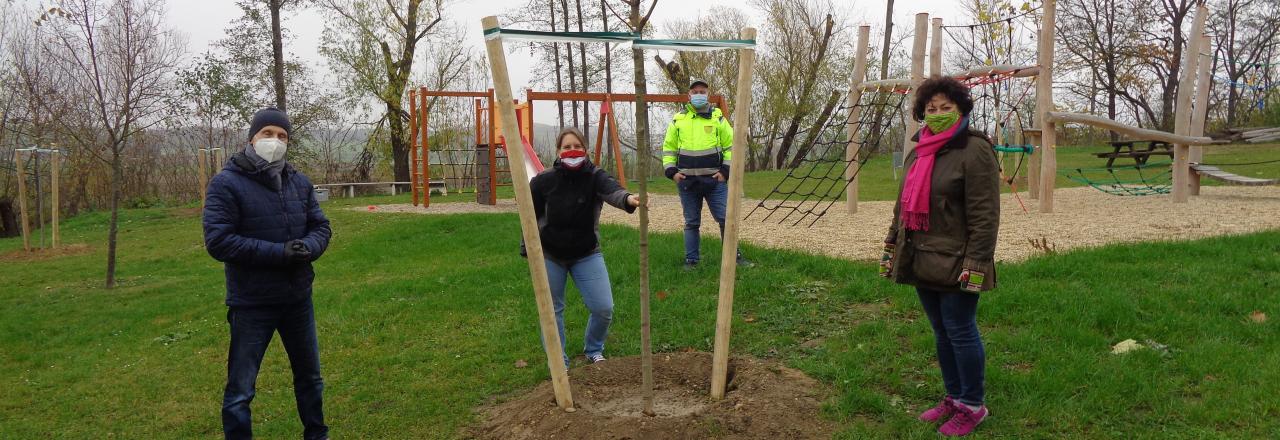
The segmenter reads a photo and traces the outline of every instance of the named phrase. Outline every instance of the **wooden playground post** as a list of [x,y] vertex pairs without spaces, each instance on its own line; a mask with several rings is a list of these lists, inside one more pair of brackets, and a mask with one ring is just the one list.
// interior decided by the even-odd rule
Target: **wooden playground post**
[[[611,99],[609,103],[610,110],[608,114],[608,122],[610,133],[610,147],[615,160],[615,166],[617,173],[617,179],[626,190],[627,184],[624,162],[619,139],[617,126],[616,115],[613,108]],[[647,177],[642,174],[642,179]]]
[[930,71],[930,76],[940,76],[943,74],[942,69],[942,34],[943,18],[933,18],[931,22],[931,45],[929,57]]
[[[552,304],[548,277],[529,185],[529,177],[523,164],[524,148],[508,148],[508,157],[518,165],[510,166],[523,237],[527,253],[527,259],[536,300],[544,349],[551,376],[553,389],[558,406],[572,412],[574,407],[567,370],[564,364],[562,348]],[[519,142],[519,127],[517,127],[510,80],[502,40],[500,34],[495,38],[486,38],[486,49],[503,122],[502,131],[509,142]],[[496,16],[487,16],[482,19],[482,30],[496,29],[500,26]],[[491,105],[490,114],[494,111]]]
[[1040,195],[1040,161],[1042,157],[1042,153],[1038,152],[1040,143],[1040,129],[1027,129],[1023,131],[1023,144],[1032,146],[1031,151],[1027,155],[1028,188],[1029,198],[1038,200]]
[[20,149],[16,149],[14,154],[18,191],[20,226],[23,242],[24,251],[31,251],[30,240],[30,226],[28,222],[27,201],[24,160],[23,162],[22,153],[28,150]]
[[[496,205],[496,194],[498,190],[497,159],[496,151],[497,147],[498,137],[497,131],[498,127],[495,105],[494,89],[491,88],[487,90],[486,114],[488,118],[487,124],[488,138],[489,170],[490,188],[488,205]],[[508,168],[514,168],[509,164],[511,163],[509,150],[507,151],[508,163]]]
[[[747,85],[738,88],[735,104],[733,149],[735,153],[731,159],[726,224],[723,240],[715,339],[713,349],[711,396],[715,399],[723,399],[726,389],[733,301],[737,266],[736,256],[738,247],[743,174],[749,134],[750,111],[752,96],[750,87],[755,60],[755,48],[738,49],[739,63],[738,85]],[[754,28],[747,27],[740,32],[740,40],[754,40],[757,32]]]
[[915,148],[915,143],[911,139],[919,129],[919,123],[912,112],[912,108],[915,97],[915,90],[923,80],[924,60],[928,33],[929,13],[918,13],[915,17],[915,29],[911,69],[911,83],[909,92],[902,104],[908,107],[904,110],[908,115],[906,119],[906,129],[904,135],[903,158],[905,162],[906,155]]
[[[1204,135],[1207,115],[1211,73],[1212,60],[1209,36],[1201,34],[1201,50],[1199,54],[1197,85],[1195,101],[1191,124],[1190,135],[1199,137]],[[1200,195],[1201,177],[1200,173],[1190,173],[1189,188],[1190,195],[1195,196]],[[1189,162],[1200,163],[1203,159],[1204,147],[1199,145],[1190,147]]]
[[[1174,130],[1175,134],[1185,136],[1189,134],[1190,128],[1191,115],[1186,113],[1178,116],[1178,112],[1191,112],[1191,100],[1197,72],[1195,65],[1199,58],[1200,43],[1206,20],[1207,8],[1202,2],[1197,8],[1186,50],[1181,61],[1182,67],[1181,77],[1179,81],[1174,112],[1176,117]],[[1176,143],[1174,147],[1173,186],[1172,192],[1174,203],[1184,203],[1188,201],[1190,188],[1189,179],[1190,170],[1189,165],[1189,145],[1185,143]]]
[[431,184],[430,165],[430,151],[428,138],[429,134],[429,113],[427,110],[428,98],[425,93],[426,89],[422,87],[419,92],[418,97],[419,102],[418,105],[420,115],[418,123],[421,125],[418,130],[419,134],[418,138],[421,145],[420,159],[421,161],[421,177],[423,208],[429,207],[430,201],[430,188]]
[[1054,56],[1054,45],[1056,18],[1056,0],[1043,0],[1042,8],[1043,14],[1040,33],[1039,48],[1039,71],[1036,81],[1037,89],[1036,112],[1036,120],[1040,126],[1041,153],[1039,197],[1041,213],[1053,213],[1053,194],[1057,178],[1055,124],[1049,120],[1048,113],[1053,110],[1053,99],[1052,84]]
[[55,249],[58,248],[60,240],[60,226],[59,222],[60,200],[59,180],[60,180],[60,150],[54,150],[50,153],[51,167],[51,227],[51,247]]
[[845,179],[849,182],[846,188],[846,209],[848,214],[855,214],[858,209],[859,168],[854,167],[851,161],[857,161],[862,144],[858,139],[860,132],[861,109],[859,105],[862,96],[861,83],[865,80],[867,67],[866,59],[869,49],[870,26],[859,26],[854,71],[851,80],[847,105],[850,109],[846,128],[848,139],[845,158],[848,163],[845,173]]
[[408,97],[410,121],[410,174],[411,198],[413,206],[418,206],[419,202],[419,185],[421,182],[418,163],[418,149],[417,144],[418,134],[418,125],[419,111],[417,107],[417,89],[410,88]]

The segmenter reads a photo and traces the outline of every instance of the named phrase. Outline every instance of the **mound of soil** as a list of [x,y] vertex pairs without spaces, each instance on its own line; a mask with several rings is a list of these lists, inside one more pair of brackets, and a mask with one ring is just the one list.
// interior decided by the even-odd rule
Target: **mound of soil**
[[481,423],[469,431],[470,436],[482,439],[682,439],[705,438],[760,439],[764,440],[830,438],[834,426],[818,414],[825,395],[819,383],[800,372],[771,362],[739,357],[730,360],[728,392],[723,400],[715,401],[709,397],[712,358],[709,353],[663,353],[654,355],[655,417],[642,415],[641,366],[640,357],[617,358],[575,369],[569,372],[576,412],[567,412],[557,407],[550,381],[544,382],[530,392],[481,410]]

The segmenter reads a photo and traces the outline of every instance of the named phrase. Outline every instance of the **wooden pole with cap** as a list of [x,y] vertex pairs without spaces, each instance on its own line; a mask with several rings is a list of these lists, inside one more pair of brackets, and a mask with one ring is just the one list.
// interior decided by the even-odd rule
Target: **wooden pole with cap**
[[865,80],[867,67],[866,61],[869,49],[870,26],[859,26],[854,72],[851,80],[848,101],[849,113],[847,126],[848,142],[846,149],[846,155],[847,167],[845,171],[845,179],[849,182],[846,188],[846,210],[848,214],[855,214],[858,209],[859,168],[854,165],[859,155],[862,144],[858,138],[862,128],[860,122],[862,108],[858,106],[862,96],[861,83]]
[[[500,115],[502,133],[508,145],[507,149],[520,222],[539,318],[540,328],[556,401],[559,407],[571,413],[574,409],[571,390],[555,316],[553,311],[548,276],[529,184],[530,178],[524,165],[525,150],[520,145],[521,139],[513,102],[513,96],[502,39],[500,34],[486,39],[486,48],[496,95],[495,100]],[[487,30],[500,28],[496,15],[482,18],[482,29]],[[492,140],[489,148],[494,148]]]
[[[738,49],[739,67],[737,96],[734,101],[733,142],[728,189],[727,211],[721,258],[721,268],[716,325],[713,353],[711,396],[715,399],[723,399],[727,385],[728,356],[732,317],[732,311],[737,265],[736,256],[738,248],[743,175],[748,139],[752,97],[750,86],[755,59],[755,48]],[[744,40],[755,40],[756,29],[748,27],[741,31],[740,38]]]

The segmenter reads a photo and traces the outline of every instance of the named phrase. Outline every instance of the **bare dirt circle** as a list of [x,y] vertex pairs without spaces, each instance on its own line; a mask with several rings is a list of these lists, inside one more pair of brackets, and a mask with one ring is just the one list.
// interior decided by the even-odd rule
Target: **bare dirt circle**
[[481,422],[470,430],[469,436],[481,439],[683,439],[722,438],[763,440],[829,438],[835,427],[820,415],[822,402],[826,397],[820,384],[802,373],[775,363],[744,357],[733,358],[730,362],[728,391],[724,399],[717,401],[709,398],[711,363],[710,353],[657,353],[653,356],[655,393],[653,418],[642,414],[641,365],[639,356],[613,359],[571,370],[570,379],[576,411],[566,412],[556,406],[550,382],[545,382],[528,392],[480,410]]

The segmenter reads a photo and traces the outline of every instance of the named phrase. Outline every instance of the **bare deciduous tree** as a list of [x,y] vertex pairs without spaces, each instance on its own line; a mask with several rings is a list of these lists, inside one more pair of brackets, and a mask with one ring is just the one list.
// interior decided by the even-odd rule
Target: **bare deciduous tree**
[[131,142],[148,128],[162,121],[166,94],[171,90],[172,75],[184,50],[183,41],[163,26],[164,6],[159,0],[121,0],[108,3],[101,0],[66,0],[57,3],[60,9],[59,18],[45,21],[52,33],[51,44],[46,47],[59,69],[64,71],[68,89],[47,98],[82,100],[79,106],[71,107],[85,113],[83,118],[75,118],[75,122],[90,124],[96,136],[82,136],[72,126],[66,133],[79,138],[80,143],[100,147],[91,152],[111,165],[111,192],[106,279],[106,288],[115,287],[118,215],[122,193],[124,155]]

